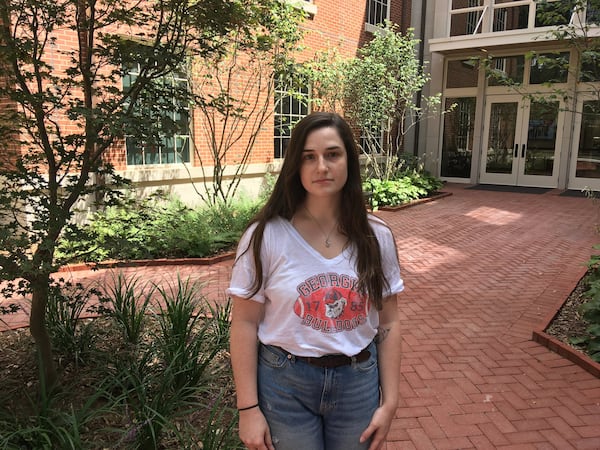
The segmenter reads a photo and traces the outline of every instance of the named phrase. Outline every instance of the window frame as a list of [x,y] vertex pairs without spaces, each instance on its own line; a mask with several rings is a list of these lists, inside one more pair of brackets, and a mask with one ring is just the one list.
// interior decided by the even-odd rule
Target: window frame
[[[539,1],[535,0],[471,0],[467,2],[463,2],[450,5],[448,11],[448,27],[446,36],[450,38],[461,36],[466,36],[491,33],[491,34],[529,31],[538,31],[550,29],[559,25],[537,25]],[[504,29],[509,24],[508,17],[515,8],[523,8],[527,7],[527,21],[526,26],[515,26],[509,29]],[[571,10],[571,16],[567,17],[565,25],[571,24],[577,12]],[[547,0],[549,4],[555,3],[560,7],[562,0]],[[496,17],[504,18],[504,24],[497,23]],[[464,31],[459,32],[461,23],[464,23]]]
[[[171,165],[191,162],[191,148],[192,143],[191,134],[192,129],[191,122],[192,112],[189,104],[181,106],[187,113],[187,121],[184,128],[187,133],[160,134],[160,144],[151,146],[128,133],[124,137],[125,163],[128,168]],[[139,61],[133,63],[130,68],[123,67],[122,88],[124,90],[130,87],[141,71],[141,65]],[[189,91],[189,77],[185,70],[177,70],[157,79],[157,82],[176,84],[185,83]],[[174,123],[180,123],[176,99],[172,98],[174,109],[166,112]],[[164,151],[170,139],[173,143],[172,152]],[[158,155],[158,161],[147,162],[151,154]],[[126,87],[126,79],[134,80]],[[138,150],[130,153],[130,148]],[[169,160],[171,154],[174,160]],[[141,157],[139,162],[135,160]],[[183,142],[179,146],[178,142]],[[185,149],[180,152],[180,148]]]
[[[291,135],[291,129],[294,124],[310,113],[311,85],[301,76],[292,76],[293,84],[298,84],[299,89],[293,90],[294,85],[289,89],[280,89],[281,79],[282,75],[275,75],[274,98],[273,125],[273,159],[282,159],[285,155],[285,151]],[[286,98],[289,99],[289,107],[287,112],[285,113],[280,109]],[[288,133],[282,133],[283,127],[288,127]],[[287,118],[287,123],[284,124],[284,120],[280,120],[281,116]],[[297,105],[297,113],[294,113],[294,104]],[[300,99],[305,100],[304,105]]]
[[[390,20],[390,4],[391,0],[367,0],[365,14],[365,31],[372,33],[376,33],[379,28],[378,25],[383,25],[386,20]],[[379,23],[375,22],[376,18],[371,21],[371,15],[372,7],[376,7],[378,5],[385,7],[385,17],[383,22]]]

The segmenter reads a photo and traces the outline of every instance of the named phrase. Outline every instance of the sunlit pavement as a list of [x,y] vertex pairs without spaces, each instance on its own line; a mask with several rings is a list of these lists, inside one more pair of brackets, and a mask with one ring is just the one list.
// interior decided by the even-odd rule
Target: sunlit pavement
[[[400,296],[399,312],[404,336],[400,385],[400,404],[389,435],[387,449],[600,449],[600,380],[573,363],[532,340],[532,330],[539,327],[569,294],[585,271],[585,262],[600,239],[595,229],[600,220],[600,205],[584,198],[564,197],[556,190],[540,194],[496,192],[469,189],[454,183],[443,188],[452,196],[398,211],[379,213],[395,232],[406,289]],[[203,293],[212,301],[223,302],[232,260],[209,266],[189,265],[134,267],[118,269],[158,283],[176,283],[178,276],[204,282]],[[87,284],[110,281],[109,270],[63,272]],[[27,325],[26,313],[2,318],[12,327]]]

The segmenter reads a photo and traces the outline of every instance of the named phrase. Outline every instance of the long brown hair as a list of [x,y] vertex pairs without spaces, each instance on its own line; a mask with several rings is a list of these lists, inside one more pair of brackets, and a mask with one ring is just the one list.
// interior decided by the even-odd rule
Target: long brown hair
[[343,118],[336,113],[316,112],[305,117],[297,123],[292,132],[280,173],[269,199],[250,224],[257,224],[247,249],[252,248],[256,271],[251,296],[255,295],[262,285],[263,273],[260,252],[266,224],[277,216],[290,220],[298,208],[305,200],[306,192],[301,182],[300,175],[301,158],[307,136],[314,130],[327,127],[336,128],[346,148],[348,177],[341,194],[339,226],[340,232],[347,236],[349,243],[355,245],[359,290],[368,296],[371,303],[378,309],[382,308],[383,290],[389,285],[383,274],[380,248],[374,232],[369,223],[362,187],[358,151],[351,128]]

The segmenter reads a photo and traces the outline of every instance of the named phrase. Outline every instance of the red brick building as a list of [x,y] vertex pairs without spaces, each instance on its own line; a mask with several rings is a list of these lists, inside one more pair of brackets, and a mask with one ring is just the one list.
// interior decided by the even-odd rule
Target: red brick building
[[[114,166],[118,174],[133,181],[135,187],[142,192],[162,189],[173,193],[189,204],[200,203],[203,199],[196,193],[203,190],[207,179],[209,186],[215,164],[211,137],[206,131],[221,125],[210,122],[211,118],[200,109],[186,108],[170,113],[173,121],[180,125],[178,134],[166,135],[162,140],[162,145],[145,147],[141,138],[129,135],[105,152],[103,158]],[[302,22],[303,35],[302,50],[295,55],[298,65],[310,60],[319,52],[333,48],[343,57],[354,57],[358,49],[374,35],[375,25],[387,20],[398,24],[403,31],[410,25],[411,1],[404,0],[285,0],[306,12],[306,19]],[[289,124],[307,114],[310,108],[298,98],[311,96],[311,85],[297,86],[297,95],[289,97],[289,91],[257,91],[258,98],[269,107],[267,120],[254,131],[243,128],[223,162],[225,183],[233,177],[243,163],[244,176],[240,190],[250,195],[256,194],[266,172],[277,172],[289,134]],[[65,70],[70,64],[68,52],[77,49],[81,36],[67,26],[54,30],[51,36],[54,40],[46,48],[47,59],[54,71]],[[169,75],[166,81],[175,85],[195,87],[203,85],[201,61],[191,61],[191,70]],[[233,95],[241,97],[258,89],[252,77],[240,75],[239,83],[232,86]],[[128,66],[120,87],[127,90],[139,74],[139,65]],[[54,111],[51,116],[67,132],[72,132],[77,125],[60,117],[60,111]],[[253,141],[252,150],[247,159],[243,159],[247,141]],[[116,33],[128,37],[128,31],[119,29]],[[2,157],[11,159],[9,148]]]
[[[398,24],[404,30],[410,25],[410,2],[406,0],[315,0],[309,1],[287,0],[306,11],[307,17],[302,25],[304,31],[303,50],[297,57],[299,63],[310,60],[317,52],[335,47],[342,56],[354,56],[361,45],[370,39],[375,29],[374,25],[386,19]],[[192,186],[192,182],[201,190],[204,178],[210,178],[212,161],[207,137],[204,132],[207,128],[206,119],[199,110],[189,112],[189,136],[174,136],[174,148],[179,152],[187,146],[183,153],[186,165],[177,162],[171,151],[160,155],[146,153],[135,149],[135,145],[129,140],[111,150],[108,157],[120,174],[132,180],[139,189],[148,190],[163,188],[175,193],[188,203],[197,203],[199,199]],[[270,100],[274,111],[257,135],[246,170],[241,190],[251,195],[257,192],[266,172],[277,172],[289,130],[281,125],[298,119],[310,111],[295,98],[274,100],[282,94],[275,91]],[[234,172],[243,152],[243,143],[252,137],[247,132],[240,140],[239,149],[227,154],[225,179]],[[299,95],[310,96],[310,86],[301,86]],[[242,89],[253,89],[248,83]],[[175,82],[187,82],[183,77]]]

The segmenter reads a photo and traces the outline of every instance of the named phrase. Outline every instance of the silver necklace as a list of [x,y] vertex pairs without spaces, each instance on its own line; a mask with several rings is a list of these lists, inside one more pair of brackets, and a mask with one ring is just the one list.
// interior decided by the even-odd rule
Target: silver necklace
[[304,208],[310,217],[316,224],[321,232],[325,237],[325,239],[324,244],[326,248],[330,248],[331,247],[331,243],[330,238],[332,234],[337,227],[338,225],[337,220],[334,226],[330,231],[329,233],[325,233],[321,225],[317,220],[310,212],[306,206],[304,206]]

